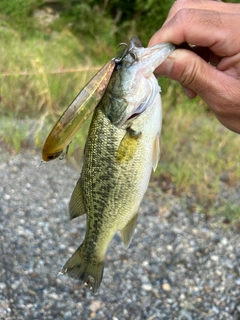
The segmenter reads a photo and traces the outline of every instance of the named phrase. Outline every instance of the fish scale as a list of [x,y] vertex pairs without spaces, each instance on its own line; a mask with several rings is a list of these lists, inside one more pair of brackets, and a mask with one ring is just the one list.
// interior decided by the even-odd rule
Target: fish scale
[[[116,156],[121,141],[126,133],[115,126],[105,116],[101,109],[101,104],[97,108],[93,118],[92,124],[90,128],[90,133],[87,142],[86,152],[84,161],[90,165],[84,165],[81,177],[84,194],[85,203],[90,203],[89,208],[87,208],[87,230],[89,227],[88,239],[99,237],[99,242],[103,241],[100,245],[105,254],[106,247],[105,243],[108,243],[117,230],[123,228],[127,221],[131,218],[132,212],[138,209],[139,204],[136,205],[134,200],[138,191],[138,182],[142,177],[141,172],[136,164],[142,160],[142,154],[143,150],[141,147],[135,154],[131,161],[119,163]],[[112,232],[103,232],[101,227],[107,225]],[[87,251],[92,251],[93,247],[87,248],[89,242],[85,241],[84,246]],[[107,134],[103,140],[98,138],[104,134],[101,134],[106,131],[108,127]],[[91,229],[91,224],[97,220],[97,227]],[[99,183],[92,184],[93,179]],[[97,144],[98,150],[95,149]],[[133,175],[135,178],[133,181]]]

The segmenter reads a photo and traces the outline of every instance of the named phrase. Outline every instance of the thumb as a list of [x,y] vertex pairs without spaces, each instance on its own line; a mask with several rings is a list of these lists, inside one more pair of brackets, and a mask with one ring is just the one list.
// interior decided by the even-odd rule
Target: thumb
[[180,49],[176,49],[155,71],[155,76],[160,76],[162,75],[168,78],[178,81],[184,88],[188,88],[200,95],[204,94],[205,90],[208,89],[209,91],[209,87],[212,83],[212,77],[216,77],[215,72],[216,70],[203,59],[199,56],[193,52],[189,50]]
[[177,49],[154,71],[157,76],[162,75],[168,78],[178,81],[182,86],[188,90],[188,96],[193,98],[195,93],[199,95],[207,104],[215,114],[219,121],[231,130],[236,132],[240,131],[239,125],[240,115],[240,104],[236,102],[240,101],[239,80],[215,68],[209,64],[199,56],[189,50]]

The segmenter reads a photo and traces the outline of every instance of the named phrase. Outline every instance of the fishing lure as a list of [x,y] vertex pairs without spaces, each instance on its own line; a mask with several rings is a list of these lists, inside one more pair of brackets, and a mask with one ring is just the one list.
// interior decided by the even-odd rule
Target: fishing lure
[[112,59],[105,64],[86,85],[79,93],[71,103],[56,123],[47,138],[42,150],[42,157],[43,161],[48,161],[53,160],[59,157],[62,158],[67,151],[69,145],[81,127],[93,112],[100,101],[105,92],[115,66],[119,64],[125,56],[129,53],[129,49],[128,45],[124,43],[120,43],[118,47],[124,45],[125,47],[118,57]]

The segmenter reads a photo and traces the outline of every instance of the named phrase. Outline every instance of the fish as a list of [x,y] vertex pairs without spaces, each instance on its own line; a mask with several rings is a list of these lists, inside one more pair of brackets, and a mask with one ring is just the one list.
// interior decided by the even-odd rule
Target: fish
[[162,115],[160,89],[157,79],[154,75],[154,71],[171,53],[174,49],[173,45],[169,43],[158,44],[152,47],[144,48],[137,37],[132,37],[122,58],[117,61],[105,92],[102,98],[94,111],[89,130],[84,153],[84,161],[81,174],[73,192],[69,204],[69,210],[70,220],[86,214],[86,230],[83,242],[62,268],[61,273],[82,281],[92,293],[96,293],[100,286],[103,275],[105,256],[109,243],[119,230],[125,247],[129,247],[134,231],[141,202],[147,189],[152,171],[156,169],[160,155],[160,146],[159,139],[161,132]]

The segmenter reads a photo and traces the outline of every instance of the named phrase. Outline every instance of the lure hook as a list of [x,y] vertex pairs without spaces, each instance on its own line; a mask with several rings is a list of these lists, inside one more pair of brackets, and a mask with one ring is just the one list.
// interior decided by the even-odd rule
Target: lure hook
[[121,62],[128,54],[130,54],[134,61],[130,64],[132,65],[135,61],[138,61],[138,58],[136,54],[132,51],[133,49],[133,47],[130,48],[126,43],[120,43],[117,48],[117,49],[122,45],[126,46],[125,47],[123,51],[121,52],[117,58],[113,58],[114,62],[117,64]]
[[114,60],[116,64],[120,63],[125,56],[126,58],[126,56],[129,52],[129,46],[125,43],[120,43],[117,48],[117,50],[120,46],[124,45],[125,46],[124,50],[120,53],[118,57],[113,59]]
[[129,49],[128,52],[131,56],[133,58],[134,62],[139,60],[138,59],[138,58],[135,52],[132,52],[133,48],[133,47]]
[[119,47],[123,45],[128,49],[129,47],[129,45],[123,42],[119,44],[117,48],[118,50],[119,48]]

